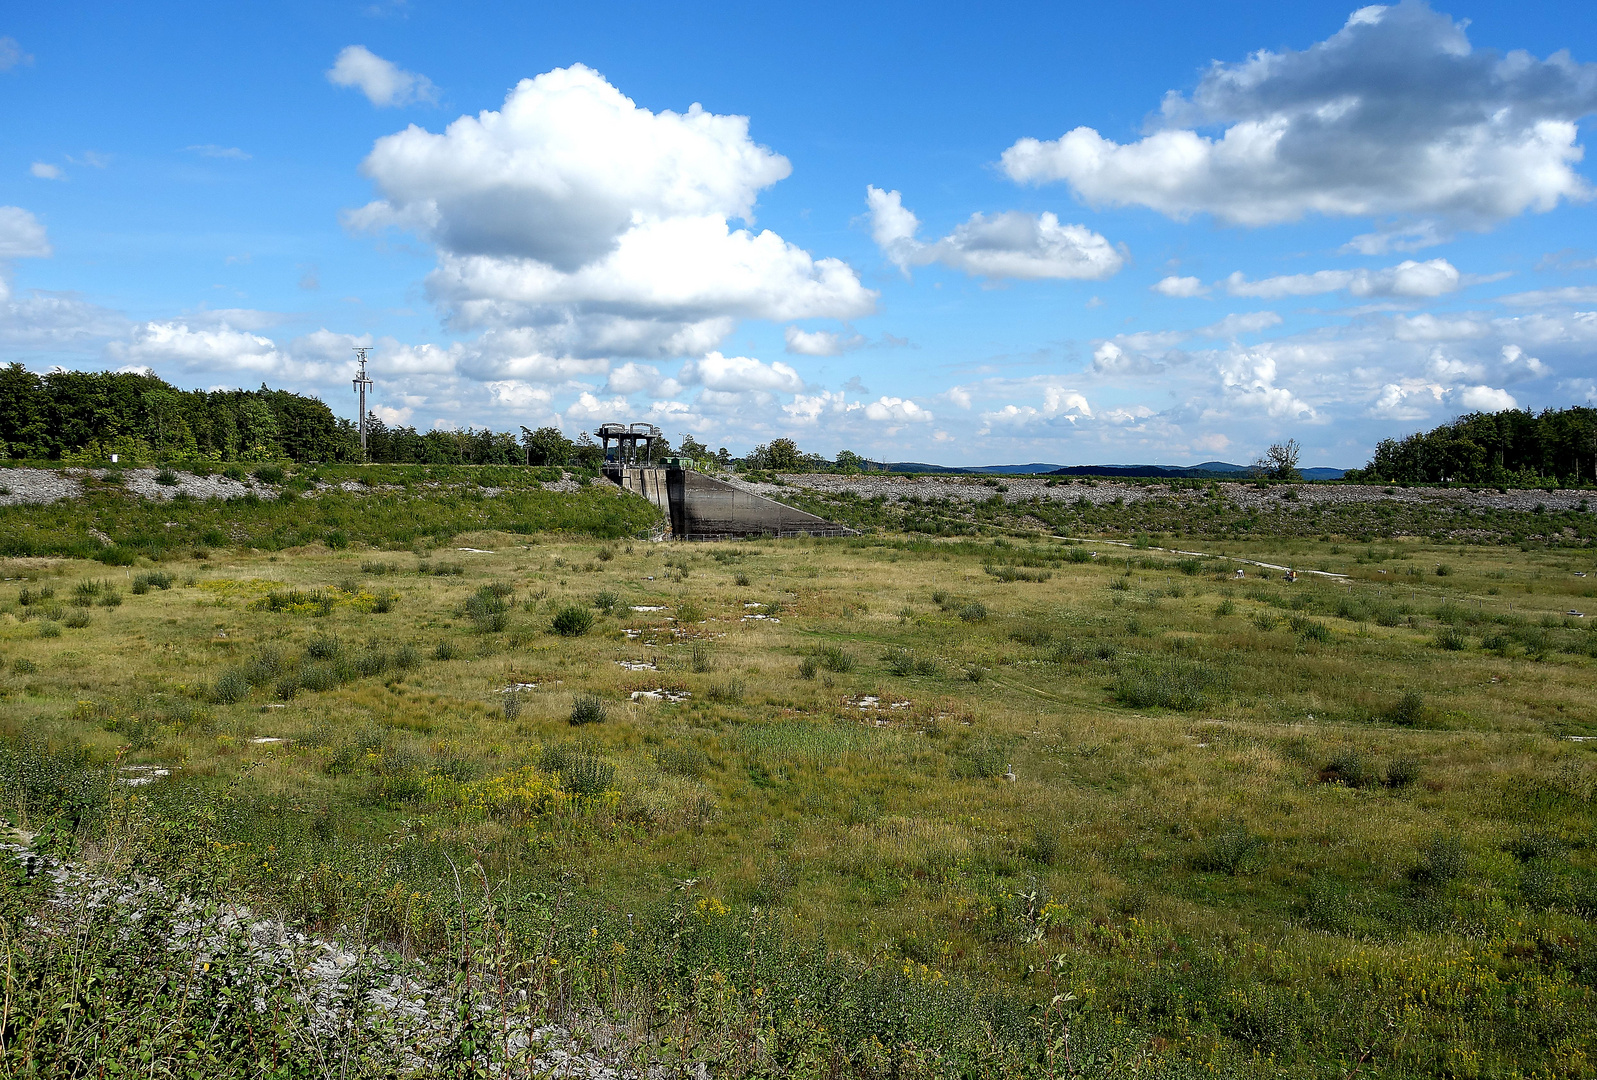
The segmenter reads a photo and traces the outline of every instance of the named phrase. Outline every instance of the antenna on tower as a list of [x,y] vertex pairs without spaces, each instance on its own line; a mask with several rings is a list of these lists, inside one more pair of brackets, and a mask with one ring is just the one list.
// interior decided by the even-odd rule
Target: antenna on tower
[[367,412],[366,399],[367,391],[373,386],[373,382],[367,375],[366,368],[368,347],[354,347],[353,351],[357,353],[359,367],[357,376],[353,379],[353,385],[359,399],[359,435],[363,461],[367,451]]

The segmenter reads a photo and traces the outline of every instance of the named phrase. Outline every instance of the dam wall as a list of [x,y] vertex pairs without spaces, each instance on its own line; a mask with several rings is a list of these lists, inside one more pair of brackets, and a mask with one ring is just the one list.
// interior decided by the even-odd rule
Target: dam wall
[[669,514],[673,534],[677,539],[708,541],[767,535],[775,537],[814,536],[829,537],[859,535],[856,531],[690,469],[668,466],[607,465],[604,474],[621,487],[645,498]]

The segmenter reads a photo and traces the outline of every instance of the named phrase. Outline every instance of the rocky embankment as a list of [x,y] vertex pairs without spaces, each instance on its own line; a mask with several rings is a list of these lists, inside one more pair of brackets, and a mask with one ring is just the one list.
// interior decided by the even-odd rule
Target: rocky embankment
[[[1140,484],[1114,480],[1021,478],[925,475],[903,476],[881,475],[783,474],[783,485],[738,481],[739,486],[768,497],[781,498],[795,487],[833,496],[849,491],[863,499],[883,497],[890,501],[938,499],[978,502],[997,496],[1009,504],[1034,500],[1073,502],[1083,498],[1096,505],[1159,499],[1195,500],[1209,498],[1208,486],[1190,487],[1155,481]],[[1493,488],[1429,488],[1344,484],[1305,484],[1260,488],[1251,483],[1219,482],[1217,486],[1224,501],[1245,510],[1278,506],[1289,490],[1299,506],[1393,503],[1531,512],[1539,506],[1548,511],[1581,510],[1597,499],[1592,493],[1575,490],[1510,490],[1505,493]]]
[[[28,467],[0,468],[0,506],[41,505],[83,497],[87,481],[116,484],[137,497],[155,500],[170,500],[181,494],[199,500],[239,498],[251,493],[262,499],[277,499],[280,487],[251,477],[239,481],[223,475],[148,468],[113,470],[66,467],[56,470]],[[396,493],[406,489],[401,485],[380,483],[368,484],[352,479],[337,483],[317,482],[304,496],[335,489],[354,494]],[[576,492],[584,485],[573,473],[563,472],[560,480],[540,483],[539,487],[547,491]],[[513,489],[491,487],[473,487],[483,497],[494,497]],[[451,486],[430,481],[420,486],[431,489]]]

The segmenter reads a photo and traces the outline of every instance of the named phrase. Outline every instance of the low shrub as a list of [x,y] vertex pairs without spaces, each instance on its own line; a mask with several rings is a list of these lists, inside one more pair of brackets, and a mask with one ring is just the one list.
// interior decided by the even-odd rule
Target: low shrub
[[1407,757],[1398,757],[1387,764],[1385,775],[1385,785],[1390,788],[1405,788],[1417,782],[1421,774],[1421,765],[1417,760]]
[[79,609],[68,613],[63,621],[65,627],[73,629],[81,629],[87,627],[92,620],[88,611]]
[[1117,701],[1126,707],[1139,708],[1159,707],[1183,711],[1192,711],[1204,708],[1215,697],[1224,692],[1228,681],[1223,670],[1190,663],[1157,663],[1149,661],[1138,661],[1129,665],[1120,672],[1114,688]]
[[1425,697],[1418,691],[1411,689],[1404,692],[1398,700],[1387,710],[1386,717],[1391,723],[1403,726],[1416,726],[1423,721],[1426,711]]
[[588,608],[574,604],[564,606],[555,613],[551,621],[551,632],[561,636],[574,637],[586,634],[593,626],[594,616]]
[[440,661],[447,661],[455,659],[459,654],[455,643],[447,638],[438,643],[434,650],[434,659]]
[[1191,861],[1195,869],[1206,872],[1213,872],[1235,875],[1243,871],[1253,858],[1264,846],[1264,839],[1252,833],[1242,822],[1232,822],[1205,842],[1194,854]]
[[1372,786],[1379,782],[1380,777],[1374,766],[1357,748],[1346,746],[1336,751],[1321,772],[1319,777],[1322,782],[1340,783],[1348,787],[1358,789]]
[[326,660],[336,658],[342,652],[342,643],[336,635],[328,634],[319,634],[310,638],[305,647],[305,654],[313,659]]
[[982,621],[988,617],[988,610],[985,605],[979,602],[971,602],[960,609],[958,615],[961,620],[968,623]]
[[179,478],[175,472],[170,469],[162,469],[157,474],[155,478],[156,483],[163,486],[177,486],[180,482]]
[[1462,651],[1468,649],[1468,640],[1460,630],[1452,626],[1443,626],[1436,634],[1433,639],[1434,646],[1447,651]]
[[726,682],[714,685],[707,691],[707,696],[710,701],[721,704],[735,705],[743,702],[746,692],[746,685],[741,679],[731,679]]
[[815,656],[805,656],[800,661],[798,671],[799,677],[808,680],[816,678],[819,665]]
[[241,669],[229,668],[222,673],[211,687],[211,700],[219,704],[234,704],[247,698],[251,690],[251,684],[246,674]]
[[588,693],[580,693],[574,696],[569,719],[570,725],[579,726],[595,723],[602,723],[607,717],[607,706],[604,700],[596,694]]
[[816,653],[816,658],[821,667],[831,672],[838,673],[847,673],[853,670],[855,663],[854,657],[839,644],[831,644],[820,647]]

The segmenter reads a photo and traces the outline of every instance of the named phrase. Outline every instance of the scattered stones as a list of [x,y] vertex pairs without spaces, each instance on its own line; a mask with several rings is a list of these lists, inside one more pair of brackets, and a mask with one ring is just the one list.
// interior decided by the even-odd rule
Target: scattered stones
[[761,613],[749,614],[742,616],[742,621],[766,621],[774,623],[781,623],[779,618]]
[[252,744],[259,745],[278,744],[287,741],[280,737],[256,737],[249,740]]
[[536,690],[539,684],[526,682],[513,682],[497,692],[501,694],[510,694],[528,691]]
[[172,768],[152,765],[133,765],[122,767],[120,771],[125,775],[118,778],[118,782],[128,786],[136,787],[151,784],[157,780],[171,775]]
[[690,699],[691,695],[688,691],[673,690],[664,688],[658,688],[651,690],[639,690],[631,692],[630,701],[652,701],[676,704]]
[[496,554],[493,550],[478,549],[470,547],[460,547],[455,550],[466,553],[487,554]]
[[649,671],[658,670],[658,663],[653,660],[645,660],[641,659],[636,661],[623,659],[615,661],[618,665],[631,672]]
[[646,613],[652,613],[666,610],[665,605],[634,605],[629,609],[635,612]]

